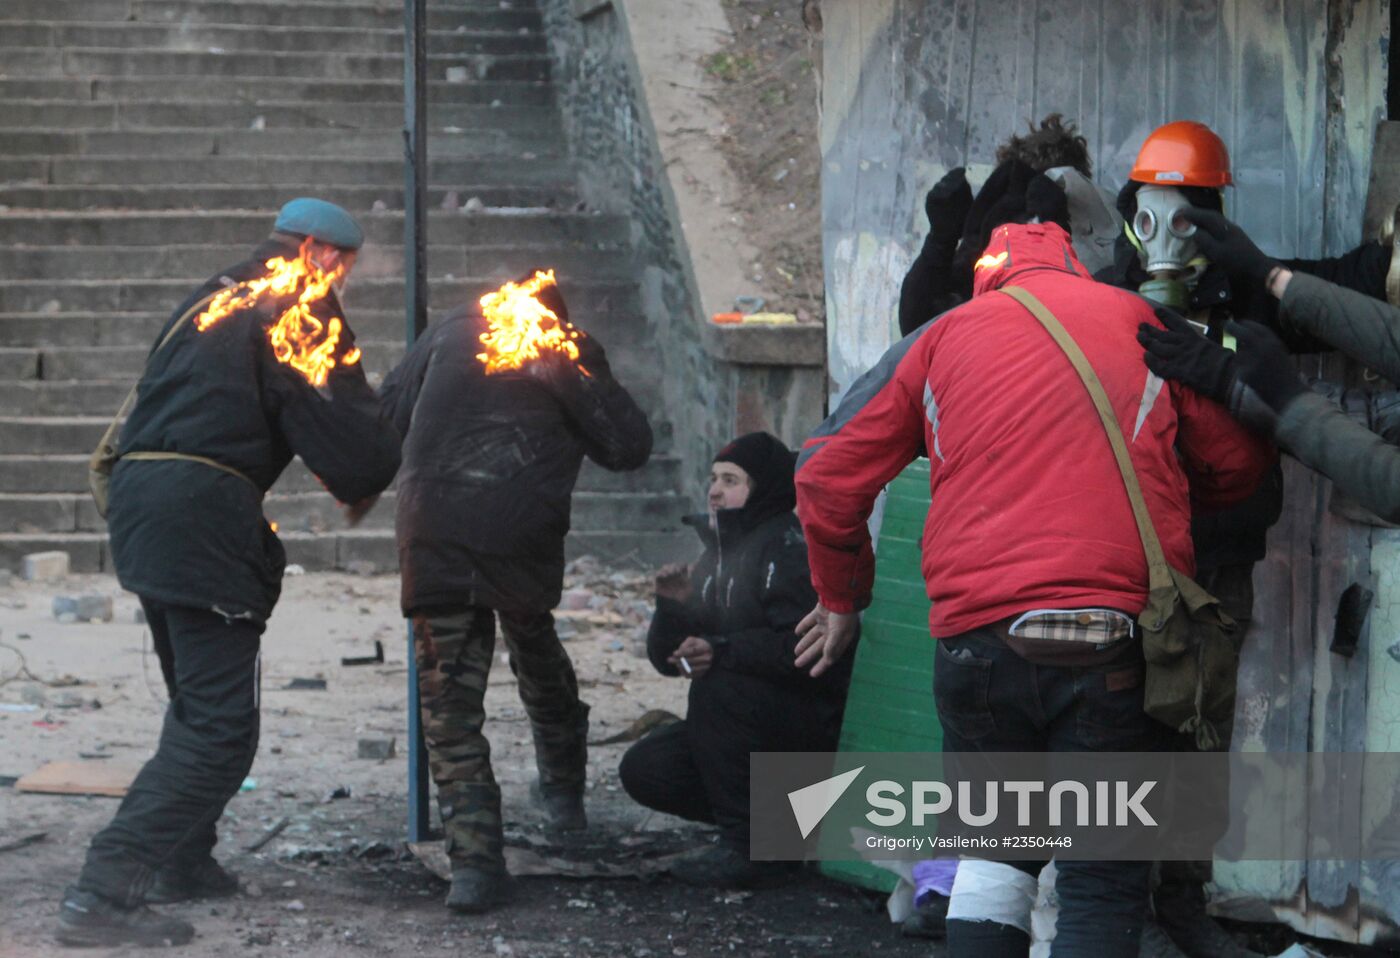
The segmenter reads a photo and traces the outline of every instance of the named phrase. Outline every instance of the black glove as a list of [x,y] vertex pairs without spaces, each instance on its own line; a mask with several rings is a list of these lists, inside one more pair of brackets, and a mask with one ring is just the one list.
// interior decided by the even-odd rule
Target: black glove
[[924,206],[930,225],[930,231],[926,242],[947,245],[950,254],[961,235],[973,198],[963,167],[958,167],[945,174],[926,194]]
[[1192,206],[1182,210],[1180,215],[1198,227],[1195,238],[1198,248],[1208,259],[1224,268],[1233,282],[1242,282],[1246,293],[1252,294],[1265,288],[1270,272],[1281,264],[1261,251],[1241,228],[1216,211]]
[[1173,310],[1159,306],[1153,310],[1166,329],[1160,329],[1145,323],[1139,326],[1137,339],[1146,349],[1145,361],[1150,371],[1162,378],[1177,381],[1223,405],[1228,405],[1232,388],[1237,377],[1237,361],[1232,353],[1209,339]]
[[1225,328],[1234,336],[1238,344],[1236,367],[1239,380],[1255,391],[1264,402],[1281,415],[1288,404],[1307,390],[1297,372],[1292,359],[1284,343],[1263,324],[1256,322],[1239,322],[1231,320]]

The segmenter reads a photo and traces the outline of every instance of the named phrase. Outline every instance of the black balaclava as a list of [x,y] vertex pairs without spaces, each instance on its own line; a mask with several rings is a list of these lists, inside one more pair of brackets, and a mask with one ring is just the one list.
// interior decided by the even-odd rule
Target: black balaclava
[[793,511],[796,505],[794,477],[795,455],[781,440],[766,432],[753,432],[735,439],[722,448],[714,457],[714,461],[732,463],[743,469],[750,477],[752,486],[749,497],[744,507],[739,510],[741,525],[750,529],[770,517]]

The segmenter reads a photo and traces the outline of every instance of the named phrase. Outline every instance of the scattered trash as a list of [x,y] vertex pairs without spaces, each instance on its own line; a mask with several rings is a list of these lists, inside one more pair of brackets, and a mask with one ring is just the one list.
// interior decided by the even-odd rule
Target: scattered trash
[[55,731],[64,728],[67,723],[63,721],[42,720],[33,722],[32,725],[35,727],[45,731]]
[[103,760],[112,758],[111,753],[99,752],[79,752],[79,758],[87,760]]
[[375,575],[378,571],[378,566],[373,562],[366,560],[353,560],[345,565],[344,570],[354,575],[367,577]]
[[446,67],[445,76],[446,82],[454,84],[462,84],[468,82],[469,76],[467,68],[460,66]]
[[395,857],[398,853],[398,849],[383,841],[373,841],[366,845],[353,850],[352,857],[362,861],[377,861]]
[[379,213],[388,211],[388,205],[384,200],[380,199],[374,201],[371,208],[372,212]]
[[466,213],[480,213],[486,209],[485,204],[477,197],[474,196],[469,198],[463,206],[462,211]]
[[327,680],[323,678],[302,678],[298,677],[290,680],[287,685],[283,686],[283,690],[327,690]]
[[14,785],[17,790],[25,793],[92,795],[124,797],[139,770],[139,766],[111,763],[96,763],[80,761],[56,761],[48,763],[18,779]]
[[85,622],[94,621],[111,622],[114,617],[112,597],[98,594],[85,594],[77,596],[55,596],[52,601],[52,610],[54,618],[61,622]]
[[297,576],[304,575],[306,571],[304,567],[299,564],[295,564],[286,565],[284,572],[284,576]]
[[250,124],[250,130],[261,131],[266,129],[266,117],[262,115],[259,115],[254,117]]
[[[668,873],[677,862],[694,856],[694,850],[690,849],[647,859],[631,860],[624,864],[617,864],[596,860],[580,861],[545,855],[532,850],[507,845],[504,850],[507,870],[512,877],[551,876],[573,878],[606,878],[633,879]],[[408,843],[409,851],[432,873],[445,880],[451,880],[451,866],[442,841],[430,842]]]
[[680,717],[668,711],[660,709],[651,709],[636,719],[624,730],[606,738],[588,741],[588,745],[605,745],[636,741],[654,728],[681,721]]
[[597,906],[591,901],[586,899],[575,898],[566,900],[566,907],[582,909],[590,909]]
[[442,210],[449,211],[457,211],[461,205],[459,195],[456,190],[449,190],[444,195],[439,205]]
[[244,847],[245,852],[251,853],[259,851],[283,833],[290,824],[290,819],[284,817],[268,829],[256,841]]
[[15,840],[0,844],[0,853],[3,853],[20,849],[37,843],[45,840],[48,836],[48,832],[44,831],[29,834]]
[[585,588],[572,588],[563,592],[560,601],[558,608],[565,611],[581,611],[589,608],[594,597],[592,591]]
[[295,899],[287,902],[283,906],[286,910],[298,912],[304,911],[306,907],[302,901]]
[[607,644],[606,649],[610,652],[615,652],[622,651],[625,647],[623,643],[619,640],[614,639]]
[[257,789],[258,785],[257,779],[250,776],[244,779],[239,788],[239,792],[251,792]]
[[375,654],[368,656],[346,657],[342,657],[341,662],[341,666],[359,666],[366,665],[381,664],[385,661],[383,643],[379,640],[374,640]]
[[328,804],[336,800],[350,798],[352,794],[350,787],[341,785],[328,792],[322,799],[322,804]]
[[494,936],[492,940],[492,945],[495,955],[500,956],[510,956],[514,954],[514,950],[512,946],[508,944],[502,936]]
[[0,703],[0,712],[7,712],[16,713],[37,711],[40,706],[30,703]]
[[746,314],[752,314],[762,311],[767,302],[763,297],[757,296],[737,296],[734,301],[735,309],[739,312]]
[[26,581],[42,581],[63,578],[70,574],[70,558],[68,553],[63,551],[49,551],[47,552],[33,553],[23,556],[21,562],[21,577]]
[[395,739],[358,739],[357,758],[384,761],[395,757]]

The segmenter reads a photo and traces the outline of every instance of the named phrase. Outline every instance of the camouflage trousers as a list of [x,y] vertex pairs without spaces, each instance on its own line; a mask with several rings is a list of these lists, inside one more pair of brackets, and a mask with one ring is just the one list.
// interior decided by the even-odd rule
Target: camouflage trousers
[[422,722],[446,840],[446,851],[454,866],[470,866],[488,870],[504,870],[500,792],[490,765],[490,745],[482,731],[485,718],[484,699],[495,646],[495,621],[498,614],[520,697],[531,723],[541,790],[581,792],[585,784],[588,705],[580,701],[573,666],[555,631],[552,614],[500,613],[483,606],[429,611],[413,617]]

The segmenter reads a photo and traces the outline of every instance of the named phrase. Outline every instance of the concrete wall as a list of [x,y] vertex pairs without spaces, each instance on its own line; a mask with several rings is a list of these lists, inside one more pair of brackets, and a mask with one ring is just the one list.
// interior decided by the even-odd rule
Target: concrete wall
[[[823,0],[823,240],[828,302],[829,372],[836,395],[875,362],[895,337],[898,285],[927,228],[922,195],[947,169],[965,164],[975,184],[989,172],[997,144],[1030,120],[1058,110],[1077,122],[1089,141],[1099,180],[1116,191],[1146,134],[1165,121],[1193,118],[1215,127],[1230,147],[1237,186],[1227,192],[1226,207],[1270,253],[1309,256],[1339,254],[1360,241],[1374,129],[1384,115],[1390,3],[1340,0],[1147,0],[1135,4],[1077,0]],[[1395,647],[1400,591],[1400,542],[1397,533],[1351,522],[1332,512],[1330,483],[1290,462],[1284,519],[1270,532],[1269,557],[1255,569],[1255,617],[1242,662],[1236,748],[1281,750],[1400,750],[1400,663]],[[1314,934],[1355,942],[1395,935],[1376,911],[1375,875],[1357,863],[1254,863],[1217,869],[1222,898],[1239,913],[1273,915]],[[1327,651],[1338,595],[1354,580],[1377,588],[1377,609],[1358,655],[1348,660]],[[1347,815],[1348,789],[1338,788],[1335,807],[1318,813]]]
[[[724,258],[696,255],[705,236],[688,236],[670,167],[669,142],[659,141],[647,90],[648,69],[660,71],[666,52],[634,41],[625,3],[584,0],[539,0],[546,22],[565,124],[580,171],[580,187],[590,206],[630,216],[644,303],[653,332],[657,361],[665,369],[667,415],[674,429],[675,450],[685,459],[686,473],[697,491],[716,447],[734,435],[759,428],[773,432],[791,444],[799,444],[823,416],[822,331],[813,328],[777,333],[781,343],[713,327],[707,319],[705,289],[725,289],[725,277],[697,276],[697,269],[724,269]],[[686,3],[668,1],[676,10],[673,20],[686,17]]]

